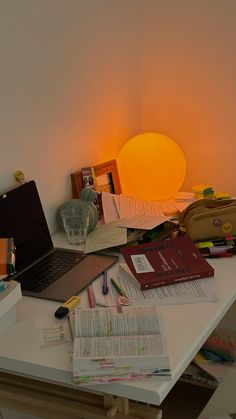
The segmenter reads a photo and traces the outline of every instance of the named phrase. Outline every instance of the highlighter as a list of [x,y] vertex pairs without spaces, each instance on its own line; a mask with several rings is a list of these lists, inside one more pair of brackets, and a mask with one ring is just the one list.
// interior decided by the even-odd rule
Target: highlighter
[[74,309],[80,302],[80,297],[78,296],[73,296],[62,305],[58,308],[54,314],[55,317],[59,319],[63,318],[65,316],[69,313],[69,311]]

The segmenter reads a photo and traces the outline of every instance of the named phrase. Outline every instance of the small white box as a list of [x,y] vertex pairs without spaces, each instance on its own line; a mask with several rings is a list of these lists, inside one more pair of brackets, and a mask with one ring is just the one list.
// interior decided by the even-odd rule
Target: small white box
[[5,290],[0,292],[0,334],[7,330],[15,321],[16,319],[16,303],[21,299],[22,295],[21,290],[20,283],[19,283],[15,281],[6,281],[5,284],[6,287]]

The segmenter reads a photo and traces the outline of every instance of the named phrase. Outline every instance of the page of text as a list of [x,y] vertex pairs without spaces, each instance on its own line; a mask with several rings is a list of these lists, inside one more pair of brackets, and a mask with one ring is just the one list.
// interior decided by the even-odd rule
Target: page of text
[[162,322],[160,314],[155,306],[129,306],[120,308],[114,307],[109,308],[81,309],[75,309],[75,336],[87,337],[106,336],[118,336],[137,335],[160,334],[162,333]]

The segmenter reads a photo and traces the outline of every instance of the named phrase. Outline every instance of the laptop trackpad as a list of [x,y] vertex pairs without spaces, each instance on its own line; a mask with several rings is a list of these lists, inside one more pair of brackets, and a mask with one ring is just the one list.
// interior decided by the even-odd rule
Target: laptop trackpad
[[114,263],[118,261],[118,257],[99,255],[89,255],[84,259],[77,265],[48,287],[37,295],[41,298],[51,299],[64,302],[74,295],[76,295],[89,285],[95,279],[106,269],[113,265]]

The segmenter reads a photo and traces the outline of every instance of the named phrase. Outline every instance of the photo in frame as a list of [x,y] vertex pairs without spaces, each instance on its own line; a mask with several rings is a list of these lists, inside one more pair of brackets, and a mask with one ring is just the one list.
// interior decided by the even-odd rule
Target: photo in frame
[[[90,167],[85,168],[77,172],[71,174],[72,188],[72,194],[73,198],[79,198],[82,188],[88,186],[90,181],[91,187],[93,183],[94,185],[95,189],[101,190],[106,190],[112,193],[118,194],[122,193],[121,187],[116,160],[113,160]],[[87,175],[87,180],[83,182],[82,171],[84,171],[84,179]],[[92,183],[91,177],[95,177]]]
[[117,194],[121,194],[122,192],[119,176],[116,160],[114,159],[91,167],[87,167],[83,168],[79,171],[71,174],[72,190],[72,197],[79,199],[81,190],[85,187],[90,187],[94,188],[97,192],[97,199],[95,203],[97,205],[99,213],[99,218],[101,218],[102,214],[101,192],[104,191],[113,193]]

